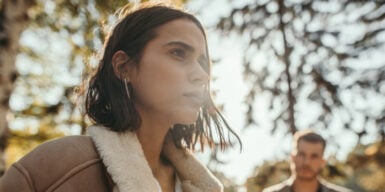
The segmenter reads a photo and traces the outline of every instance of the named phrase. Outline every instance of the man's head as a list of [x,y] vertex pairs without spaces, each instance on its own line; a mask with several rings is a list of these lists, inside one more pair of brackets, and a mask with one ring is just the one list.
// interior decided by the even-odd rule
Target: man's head
[[293,148],[291,156],[291,167],[292,173],[297,179],[304,180],[312,180],[317,179],[318,174],[319,174],[326,162],[323,158],[323,154],[325,149],[326,143],[324,139],[318,134],[313,131],[309,130],[302,130],[304,131],[299,131],[294,135],[293,140]]

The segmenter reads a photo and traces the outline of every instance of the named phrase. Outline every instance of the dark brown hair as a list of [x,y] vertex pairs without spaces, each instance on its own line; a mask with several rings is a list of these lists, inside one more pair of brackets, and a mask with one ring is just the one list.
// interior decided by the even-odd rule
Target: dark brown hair
[[[132,102],[127,96],[125,88],[125,83],[115,75],[111,61],[115,52],[122,50],[132,59],[134,64],[139,64],[143,50],[148,43],[157,36],[156,31],[162,24],[178,19],[188,19],[194,22],[201,30],[205,36],[205,33],[202,25],[194,16],[181,10],[166,5],[157,5],[146,5],[132,11],[123,11],[123,16],[113,30],[108,36],[105,42],[102,58],[96,71],[90,78],[88,84],[88,90],[84,91],[85,95],[85,106],[86,114],[97,124],[103,125],[114,131],[120,132],[128,130],[133,131],[140,127],[141,119]],[[212,149],[219,145],[221,149],[225,149],[227,145],[231,143],[230,139],[235,137],[241,145],[240,140],[236,133],[232,130],[211,99],[210,90],[208,85],[205,95],[206,98],[201,108],[199,116],[195,124],[189,125],[175,125],[170,130],[175,144],[180,147],[194,148],[199,139],[202,149],[204,144],[208,144]],[[128,88],[130,95],[135,95],[132,88],[129,83]],[[210,75],[210,66],[206,70]],[[213,140],[215,136],[219,137],[217,141]],[[216,127],[214,131],[212,127]]]
[[324,138],[323,137],[312,130],[308,129],[305,130],[299,131],[298,131],[294,134],[293,138],[293,144],[295,149],[297,148],[298,144],[300,141],[304,141],[312,143],[321,143],[323,147],[323,151],[324,151],[326,146],[326,142]]

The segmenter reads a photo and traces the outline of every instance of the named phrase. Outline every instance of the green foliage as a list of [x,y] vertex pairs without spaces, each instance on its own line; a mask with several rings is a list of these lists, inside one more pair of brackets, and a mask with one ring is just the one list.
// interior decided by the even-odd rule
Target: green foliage
[[262,191],[262,189],[266,187],[280,182],[290,177],[290,169],[289,164],[285,161],[279,161],[275,162],[265,162],[260,166],[256,167],[255,172],[256,177],[251,177],[247,179],[246,183],[247,191]]
[[[375,103],[384,103],[385,61],[381,55],[385,48],[383,35],[385,31],[384,22],[385,15],[383,11],[385,5],[380,1],[352,1],[344,0],[340,1],[306,0],[298,1],[285,0],[251,1],[244,5],[232,8],[229,14],[221,18],[216,28],[226,33],[231,32],[241,35],[245,45],[243,62],[245,79],[249,82],[250,88],[245,101],[248,107],[246,115],[246,125],[257,124],[259,120],[254,108],[255,100],[264,95],[269,97],[270,106],[266,111],[269,115],[269,125],[273,133],[279,128],[293,134],[296,130],[311,127],[318,128],[343,127],[356,133],[360,137],[368,133],[365,129],[369,127],[375,127],[377,135],[384,135],[385,130],[384,122],[385,108]],[[315,113],[314,117],[309,116],[310,107]]]
[[[108,3],[104,1],[37,1],[37,5],[29,11],[29,15],[32,21],[29,28],[25,32],[21,41],[22,48],[17,65],[20,75],[17,81],[11,102],[11,108],[15,117],[10,123],[11,127],[15,122],[22,121],[29,118],[43,119],[49,116],[52,120],[51,129],[56,129],[64,126],[71,127],[75,125],[79,125],[84,129],[87,124],[76,107],[74,99],[74,87],[80,84],[82,75],[86,73],[92,67],[84,64],[89,63],[90,59],[102,46],[106,33],[102,28],[106,25],[110,25],[113,20],[109,21],[114,12],[120,7],[127,2],[123,1],[116,1],[113,3]],[[71,134],[79,134],[84,131],[78,131]],[[35,41],[39,42],[41,45],[36,45]]]
[[352,175],[349,181],[349,185],[356,186],[364,191],[373,192],[384,190],[385,186],[385,141],[380,141],[369,145],[358,145],[349,155],[346,163],[350,166],[352,170]]
[[21,130],[11,130],[10,135],[8,141],[8,146],[6,149],[6,164],[9,166],[14,162],[18,160],[18,159],[38,145],[47,140],[64,136],[64,133],[58,129],[52,129],[53,125],[51,124],[56,124],[52,120],[50,116],[48,116],[39,121],[39,128],[29,127],[25,128]]

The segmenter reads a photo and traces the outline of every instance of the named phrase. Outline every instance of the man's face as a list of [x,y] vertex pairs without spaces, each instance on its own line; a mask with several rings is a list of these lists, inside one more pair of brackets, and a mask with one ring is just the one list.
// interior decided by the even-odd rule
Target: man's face
[[296,151],[295,149],[291,156],[291,167],[293,174],[295,174],[297,179],[308,180],[312,180],[316,179],[321,170],[325,164],[325,160],[323,158],[323,153],[324,149],[322,144],[318,142],[316,143],[300,140],[298,143]]

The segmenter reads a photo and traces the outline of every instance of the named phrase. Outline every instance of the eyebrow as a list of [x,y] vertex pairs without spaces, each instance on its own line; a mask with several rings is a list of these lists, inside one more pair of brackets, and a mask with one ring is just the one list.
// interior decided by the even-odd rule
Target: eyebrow
[[186,43],[179,41],[172,41],[167,43],[163,46],[174,46],[172,45],[176,46],[174,45],[180,46],[192,52],[196,51],[195,50],[194,47],[193,47],[190,45]]

